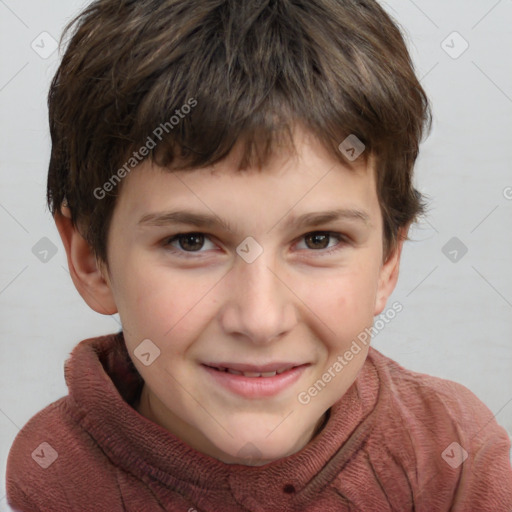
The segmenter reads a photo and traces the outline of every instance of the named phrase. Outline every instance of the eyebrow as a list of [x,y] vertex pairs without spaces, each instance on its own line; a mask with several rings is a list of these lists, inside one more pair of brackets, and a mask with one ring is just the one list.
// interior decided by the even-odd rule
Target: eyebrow
[[[138,221],[138,226],[163,226],[175,224],[184,224],[191,225],[201,228],[217,228],[221,227],[229,231],[233,231],[233,227],[228,221],[224,220],[213,214],[200,213],[191,211],[177,210],[178,211],[158,212],[145,214]],[[284,227],[297,229],[316,226],[339,220],[348,220],[360,222],[368,226],[372,225],[369,214],[363,210],[355,209],[336,209],[319,212],[309,212],[296,217],[289,218]]]

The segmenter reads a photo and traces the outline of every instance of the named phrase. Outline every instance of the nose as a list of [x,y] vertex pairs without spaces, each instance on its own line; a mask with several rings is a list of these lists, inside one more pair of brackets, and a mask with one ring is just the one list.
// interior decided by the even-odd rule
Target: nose
[[220,314],[220,320],[225,333],[232,336],[243,337],[255,344],[263,345],[267,344],[291,331],[297,322],[297,316],[293,301],[294,295],[285,283],[283,272],[273,261],[272,255],[265,251],[251,264],[239,257],[231,270],[224,283],[227,297]]

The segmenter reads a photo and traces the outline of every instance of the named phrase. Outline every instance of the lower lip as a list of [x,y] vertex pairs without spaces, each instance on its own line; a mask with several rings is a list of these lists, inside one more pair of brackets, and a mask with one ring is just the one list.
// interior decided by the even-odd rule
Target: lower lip
[[246,377],[242,375],[237,375],[222,371],[216,370],[203,364],[203,367],[213,378],[217,382],[230,391],[247,398],[255,398],[270,397],[278,394],[298,381],[308,365],[304,365],[296,367],[271,377]]

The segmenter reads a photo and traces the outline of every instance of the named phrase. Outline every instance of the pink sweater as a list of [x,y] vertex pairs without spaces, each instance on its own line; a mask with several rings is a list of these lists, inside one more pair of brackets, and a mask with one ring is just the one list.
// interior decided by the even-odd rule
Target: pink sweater
[[161,427],[142,416],[131,406],[140,389],[141,379],[130,362],[121,333],[83,340],[73,351],[64,369],[69,395],[56,401],[34,416],[18,434],[10,451],[7,466],[7,501],[16,511],[74,511],[115,512],[119,511],[232,512],[238,511],[269,512],[303,511],[320,512],[362,511],[367,512],[437,512],[508,512],[512,511],[512,472],[510,464],[510,442],[505,430],[496,423],[490,410],[462,385],[409,371],[372,349],[356,381],[339,402],[333,406],[326,426],[306,447],[296,454],[261,467],[226,464],[196,451]]

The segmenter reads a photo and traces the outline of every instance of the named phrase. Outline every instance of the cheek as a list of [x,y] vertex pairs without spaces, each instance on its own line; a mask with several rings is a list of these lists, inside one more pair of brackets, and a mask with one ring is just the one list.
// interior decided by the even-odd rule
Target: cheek
[[[123,288],[119,290],[120,298],[119,312],[123,325],[132,335],[132,339],[143,339],[148,338],[158,340],[162,346],[167,346],[172,340],[173,352],[181,350],[179,340],[185,340],[194,335],[194,329],[199,329],[209,314],[211,307],[211,300],[208,296],[213,285],[204,279],[187,279],[183,273],[173,271],[152,265],[139,263],[126,268]],[[141,271],[148,268],[152,271]]]
[[116,302],[125,333],[134,343],[138,339],[157,337],[172,327],[175,322],[174,318],[177,313],[176,287],[180,286],[177,282],[171,287],[168,279],[160,273],[150,270],[152,265],[146,265],[141,262],[127,260],[123,264],[118,280],[119,286],[115,289]]
[[323,300],[323,305],[329,313],[330,318],[347,321],[355,321],[365,318],[372,318],[377,288],[377,272],[359,266],[351,269],[336,279],[331,280],[327,283],[325,296]]
[[[334,279],[326,280],[323,286],[310,287],[307,304],[318,316],[328,328],[324,330],[323,338],[328,344],[329,352],[338,354],[343,352],[359,334],[372,325],[376,294],[376,272],[370,272],[363,268],[355,268]],[[315,290],[312,294],[311,290]]]

